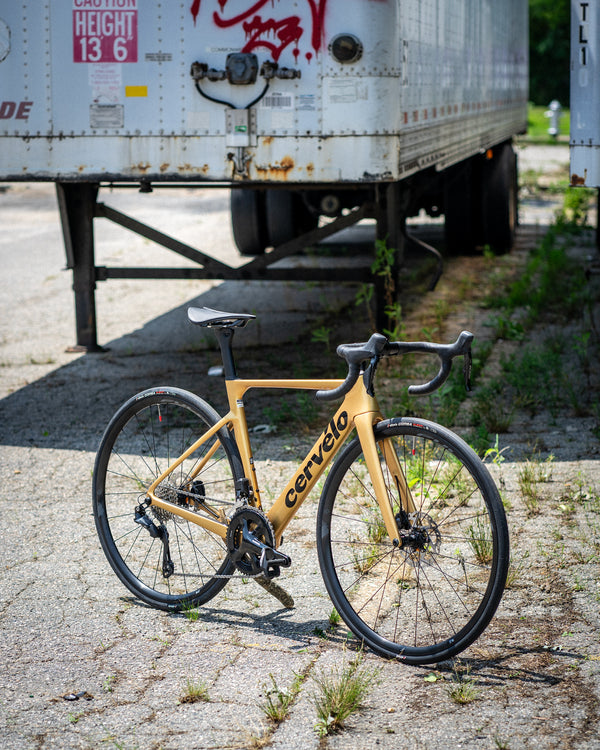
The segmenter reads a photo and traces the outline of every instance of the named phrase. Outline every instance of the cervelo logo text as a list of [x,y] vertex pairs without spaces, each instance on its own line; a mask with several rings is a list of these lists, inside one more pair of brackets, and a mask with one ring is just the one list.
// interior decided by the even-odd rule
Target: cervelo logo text
[[313,477],[313,466],[320,467],[327,456],[323,455],[331,452],[340,436],[340,433],[344,431],[348,425],[348,413],[345,411],[338,416],[337,421],[331,420],[326,429],[316,451],[312,455],[306,462],[298,474],[294,486],[286,492],[285,501],[286,506],[290,508],[294,506],[297,501],[298,494],[306,490],[308,483]]

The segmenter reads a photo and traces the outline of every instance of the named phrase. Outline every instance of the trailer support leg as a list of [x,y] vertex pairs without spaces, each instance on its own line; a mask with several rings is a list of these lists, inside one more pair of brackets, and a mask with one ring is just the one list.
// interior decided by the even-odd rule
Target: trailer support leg
[[[400,183],[389,183],[379,188],[377,198],[377,225],[376,234],[377,240],[384,242],[387,248],[394,251],[391,261],[389,256],[379,265],[379,269],[374,278],[376,298],[376,323],[378,331],[393,328],[395,324],[395,314],[389,314],[389,307],[397,301],[398,293],[398,274],[403,260],[405,245],[405,221],[408,195]],[[376,247],[376,263],[379,249]]]
[[95,302],[96,275],[94,255],[94,242],[93,221],[98,190],[98,185],[94,183],[64,183],[57,182],[56,187],[67,261],[67,268],[73,270],[73,287],[75,299],[76,344],[68,351],[85,351],[90,352],[103,350],[97,343],[96,313]]

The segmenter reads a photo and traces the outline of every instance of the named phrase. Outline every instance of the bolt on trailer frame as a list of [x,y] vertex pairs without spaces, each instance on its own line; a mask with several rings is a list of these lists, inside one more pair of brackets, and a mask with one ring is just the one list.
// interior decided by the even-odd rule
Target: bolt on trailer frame
[[[281,269],[275,262],[367,217],[375,220],[377,237],[396,249],[399,264],[406,241],[405,218],[424,209],[433,216],[446,215],[446,243],[459,251],[490,243],[508,249],[516,217],[515,165],[509,139],[526,128],[527,76],[527,0],[392,0],[383,3],[360,0],[174,0],[23,0],[0,7],[0,180],[46,180],[56,182],[68,265],[73,270],[78,345],[90,350],[97,346],[94,292],[97,281],[115,278],[329,279],[332,271],[316,268]],[[238,269],[117,211],[97,199],[103,186],[136,186],[147,192],[159,186],[230,187],[233,232],[241,254],[254,257]],[[197,262],[194,269],[104,268],[95,266],[93,224],[99,218],[109,219]],[[335,269],[335,280],[373,280],[368,267]]]

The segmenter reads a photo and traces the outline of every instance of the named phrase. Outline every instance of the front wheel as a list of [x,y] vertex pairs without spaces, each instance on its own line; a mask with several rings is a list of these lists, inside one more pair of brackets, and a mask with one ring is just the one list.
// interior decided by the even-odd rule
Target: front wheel
[[[160,388],[146,391],[130,399],[111,420],[102,439],[95,463],[93,487],[93,509],[97,531],[105,554],[117,576],[130,591],[145,602],[160,609],[173,610],[205,603],[223,588],[234,569],[224,540],[200,526],[162,508],[147,504],[147,488],[210,427],[218,421],[219,416],[206,402],[191,393],[175,388]],[[155,496],[205,517],[219,520],[221,512],[235,501],[235,480],[243,475],[237,445],[224,427],[219,433],[193,452],[156,487]]]
[[[331,599],[345,622],[358,638],[379,654],[413,664],[435,663],[455,656],[478,638],[492,618],[503,592],[509,563],[509,544],[507,524],[499,494],[487,469],[471,448],[449,430],[426,421],[398,419],[381,422],[374,429],[387,494],[399,530],[396,543],[389,539],[358,438],[350,442],[331,469],[319,503],[317,541],[320,566]],[[410,501],[400,502],[400,490],[408,486]]]

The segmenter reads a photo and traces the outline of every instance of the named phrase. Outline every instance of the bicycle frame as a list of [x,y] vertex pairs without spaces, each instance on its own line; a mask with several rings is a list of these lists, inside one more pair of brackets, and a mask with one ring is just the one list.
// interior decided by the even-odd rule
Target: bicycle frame
[[[273,526],[277,545],[281,542],[283,532],[352,431],[356,429],[389,537],[394,544],[398,544],[398,528],[386,488],[373,432],[374,425],[383,419],[376,399],[368,394],[363,379],[359,378],[278,497],[266,513]],[[329,390],[339,386],[343,380],[248,380],[235,378],[225,381],[229,407],[229,412],[208,430],[161,474],[150,486],[147,493],[152,505],[162,508],[225,538],[227,533],[227,523],[224,515],[214,512],[214,518],[208,518],[156,496],[155,490],[179,465],[213,437],[217,436],[214,443],[196,467],[190,481],[200,472],[219,446],[218,432],[225,427],[234,432],[246,478],[250,481],[253,492],[251,503],[262,508],[259,488],[247,425],[243,396],[251,389]],[[393,475],[395,485],[398,489],[403,509],[407,512],[414,512],[415,506],[399,461],[390,442],[383,440],[383,450],[388,468]]]

